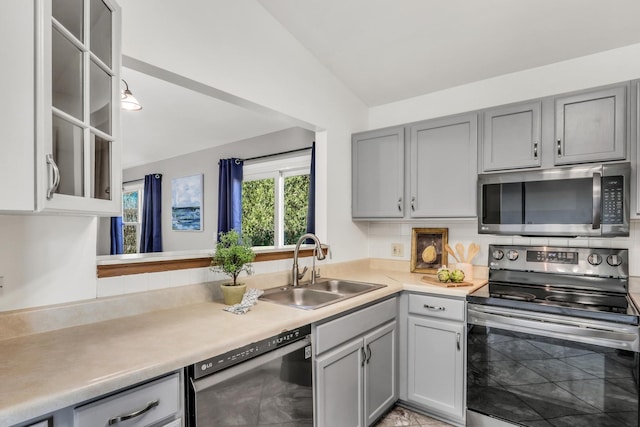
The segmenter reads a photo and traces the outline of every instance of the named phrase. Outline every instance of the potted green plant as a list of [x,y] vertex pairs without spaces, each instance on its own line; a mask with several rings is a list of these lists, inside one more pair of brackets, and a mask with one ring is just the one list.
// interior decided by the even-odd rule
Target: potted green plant
[[221,285],[225,304],[232,305],[241,302],[246,289],[246,285],[238,282],[238,277],[240,273],[245,272],[250,276],[253,272],[253,268],[251,263],[255,259],[255,255],[249,243],[242,239],[242,235],[233,229],[225,233],[220,233],[220,240],[216,247],[216,251],[212,257],[211,268],[214,271],[224,273],[232,278],[232,283]]

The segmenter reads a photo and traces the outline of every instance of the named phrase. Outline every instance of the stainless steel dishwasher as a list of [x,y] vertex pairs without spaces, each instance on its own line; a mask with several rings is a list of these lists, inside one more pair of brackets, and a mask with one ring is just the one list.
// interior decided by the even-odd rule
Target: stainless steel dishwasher
[[186,391],[187,427],[246,426],[272,426],[276,425],[297,426],[313,426],[313,400],[310,325],[306,325],[193,364],[186,368]]

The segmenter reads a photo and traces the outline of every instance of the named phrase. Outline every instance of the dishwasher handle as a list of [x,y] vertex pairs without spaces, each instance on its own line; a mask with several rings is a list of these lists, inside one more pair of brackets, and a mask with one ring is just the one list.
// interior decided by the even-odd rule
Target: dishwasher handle
[[224,370],[196,380],[191,378],[192,387],[196,392],[200,392],[223,382],[229,379],[242,374],[267,363],[280,358],[311,345],[311,340],[309,335],[301,340],[286,345],[249,360],[240,363]]

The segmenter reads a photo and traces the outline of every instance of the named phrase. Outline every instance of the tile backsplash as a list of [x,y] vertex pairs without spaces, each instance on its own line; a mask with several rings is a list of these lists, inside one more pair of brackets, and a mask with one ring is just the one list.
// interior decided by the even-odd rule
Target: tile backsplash
[[[604,238],[557,238],[535,237],[505,236],[478,234],[477,229],[477,221],[473,219],[461,219],[459,220],[432,220],[416,223],[392,223],[370,222],[368,233],[369,257],[374,258],[405,260],[410,260],[411,254],[411,237],[413,228],[448,228],[448,241],[451,246],[459,242],[466,247],[472,242],[478,243],[481,249],[479,254],[473,259],[473,264],[487,266],[488,262],[488,244],[514,244],[560,246],[623,248],[629,249],[630,265],[630,276],[640,276],[640,221],[631,220],[629,237]],[[403,247],[403,257],[392,256],[392,245],[400,243]],[[448,262],[455,263],[455,259]]]

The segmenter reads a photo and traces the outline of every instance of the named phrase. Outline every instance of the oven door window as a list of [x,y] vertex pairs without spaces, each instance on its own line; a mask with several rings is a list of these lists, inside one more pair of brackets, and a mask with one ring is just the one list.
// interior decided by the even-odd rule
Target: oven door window
[[638,353],[528,334],[469,324],[467,358],[467,408],[474,411],[527,426],[638,426]]
[[312,364],[310,358],[306,358],[305,350],[302,349],[246,371],[196,393],[196,426],[274,426],[278,425],[313,426]]

